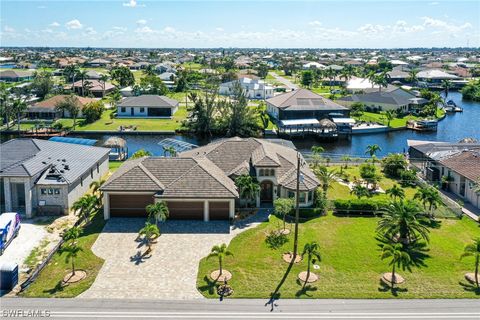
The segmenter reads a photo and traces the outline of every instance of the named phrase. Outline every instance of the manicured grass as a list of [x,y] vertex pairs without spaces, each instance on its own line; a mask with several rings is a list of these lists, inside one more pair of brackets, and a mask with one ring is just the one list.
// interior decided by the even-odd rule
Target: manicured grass
[[[178,110],[175,114],[172,119],[159,119],[137,118],[118,118],[110,119],[110,115],[114,110],[108,110],[104,112],[101,119],[89,124],[84,124],[82,119],[78,120],[77,121],[76,131],[116,131],[121,126],[137,126],[137,131],[173,131],[180,128],[182,121],[187,117],[187,109],[183,106],[179,106]],[[73,119],[61,119],[62,124],[67,127],[73,127]]]
[[85,291],[91,286],[103,264],[104,260],[93,254],[91,248],[102,230],[105,223],[103,219],[103,215],[100,211],[94,219],[91,224],[86,227],[78,240],[78,244],[83,250],[78,255],[75,261],[76,269],[81,269],[87,271],[87,277],[83,280],[77,283],[71,284],[65,287],[61,287],[61,281],[66,274],[71,271],[71,264],[65,261],[66,254],[56,253],[46,267],[42,271],[38,277],[21,295],[25,297],[61,297],[63,298],[74,297]]
[[120,161],[109,161],[109,171],[112,173],[116,171],[124,162]]
[[[279,298],[393,298],[397,296],[401,298],[478,298],[480,291],[475,294],[468,285],[461,286],[466,282],[463,277],[465,273],[474,271],[473,260],[459,260],[465,244],[478,235],[479,229],[478,224],[468,219],[458,220],[440,220],[440,227],[431,231],[428,256],[423,262],[426,266],[412,267],[411,271],[399,271],[407,280],[395,294],[381,286],[379,280],[382,273],[391,271],[391,267],[379,258],[379,248],[375,239],[375,229],[379,218],[353,217],[336,217],[331,214],[299,224],[299,245],[300,251],[306,242],[315,241],[319,242],[322,259],[319,270],[311,270],[319,275],[319,281],[308,287],[305,293],[296,279],[299,272],[306,270],[306,260],[292,267],[279,291]],[[281,227],[281,220],[271,216],[270,221],[242,233],[233,239],[228,248],[235,256],[228,256],[224,261],[224,268],[232,272],[233,276],[229,283],[234,289],[234,298],[269,298],[281,281],[288,267],[281,257],[282,253],[293,249],[293,233],[288,236],[290,241],[277,250],[269,249],[265,243],[266,233]],[[197,285],[203,295],[210,298],[218,297],[214,291],[215,284],[207,276],[212,271],[218,268],[218,260],[214,258],[208,260],[205,258],[200,261]]]
[[[376,122],[386,125],[389,123],[384,113],[363,112],[361,116],[353,116],[357,121]],[[414,120],[422,119],[425,117],[421,117],[412,115],[408,115],[401,118],[396,118],[392,119],[390,123],[390,127],[395,128],[405,127],[407,125],[407,121]],[[438,108],[436,115],[437,119],[443,116],[445,112]]]

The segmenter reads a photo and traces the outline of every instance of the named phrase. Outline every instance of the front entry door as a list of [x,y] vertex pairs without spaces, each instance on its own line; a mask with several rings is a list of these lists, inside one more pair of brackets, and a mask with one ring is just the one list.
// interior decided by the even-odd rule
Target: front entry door
[[260,194],[260,198],[261,202],[272,202],[273,200],[273,183],[269,181],[262,181],[260,185],[261,189]]

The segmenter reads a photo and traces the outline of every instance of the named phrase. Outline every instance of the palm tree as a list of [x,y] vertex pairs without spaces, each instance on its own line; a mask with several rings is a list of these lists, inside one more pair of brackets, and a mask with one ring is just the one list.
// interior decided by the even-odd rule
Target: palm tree
[[370,193],[367,187],[360,185],[362,184],[357,183],[352,186],[350,193],[355,195],[359,199],[361,199],[363,197],[369,197],[370,195]]
[[395,114],[393,110],[389,110],[385,111],[385,116],[387,120],[388,121],[387,126],[390,126],[391,120],[393,120],[395,118]]
[[227,256],[233,256],[233,253],[231,252],[227,249],[227,245],[224,243],[220,245],[216,245],[212,247],[211,252],[207,257],[207,259],[211,258],[212,257],[218,257],[219,263],[219,276],[221,276],[223,272],[223,259]]
[[84,250],[76,244],[73,243],[71,244],[61,248],[60,251],[62,253],[66,253],[65,259],[66,263],[70,263],[71,261],[72,272],[72,276],[76,275],[75,274],[75,260],[78,256],[79,251],[80,252]]
[[103,179],[99,179],[101,180],[91,182],[89,186],[92,190],[92,194],[97,196],[99,200],[99,203],[101,203],[101,199],[103,198],[103,193],[100,189],[100,188],[105,182],[105,180]]
[[348,155],[343,155],[341,158],[342,161],[344,162],[345,166],[344,166],[346,170],[348,167],[348,163],[352,160],[350,156]]
[[313,241],[314,242],[306,243],[303,250],[302,255],[303,256],[307,255],[307,273],[306,280],[304,283],[304,288],[306,284],[307,283],[310,276],[310,270],[311,264],[314,264],[321,261],[321,256],[319,250],[320,248],[317,242]]
[[396,280],[396,267],[402,267],[403,269],[407,268],[411,261],[410,255],[405,250],[402,245],[398,243],[392,244],[384,244],[382,248],[381,258],[382,260],[390,258],[390,262],[389,263],[392,267],[391,286],[393,290]]
[[107,82],[109,78],[107,74],[102,74],[99,79],[101,83],[102,87],[102,97],[106,96],[105,95],[105,88],[106,82]]
[[427,209],[427,203],[428,205],[428,210],[430,215],[433,216],[433,209],[437,209],[438,205],[442,203],[442,199],[440,195],[437,190],[433,187],[428,187],[424,188],[420,188],[416,193],[413,198],[421,201],[423,206],[426,211]]
[[429,220],[421,211],[416,203],[412,201],[399,201],[395,202],[391,202],[387,207],[379,209],[383,215],[377,226],[377,231],[391,240],[397,240],[405,245],[418,239],[419,237],[427,241],[429,240],[428,236],[429,230],[426,226]]
[[17,129],[19,134],[20,132],[20,123],[21,117],[23,113],[27,108],[27,103],[26,105],[25,99],[20,98],[16,98],[13,102],[12,106],[14,114],[15,112],[17,116]]
[[449,92],[449,90],[452,86],[452,82],[449,80],[442,80],[442,87],[444,91],[445,95],[445,100],[447,99]]
[[115,91],[111,95],[110,94],[108,99],[110,104],[113,105],[114,108],[116,108],[118,104],[122,99],[122,95],[117,91]]
[[68,111],[70,115],[73,119],[73,129],[75,132],[76,124],[76,120],[81,108],[81,104],[79,103],[78,98],[73,94],[71,94],[64,99],[58,102],[55,106],[55,110],[59,110],[63,112]]
[[319,146],[312,146],[311,149],[312,154],[313,166],[315,169],[319,165],[321,157],[321,153],[325,152],[325,150],[323,147]]
[[146,211],[148,214],[150,219],[152,216],[155,220],[155,223],[157,226],[159,221],[164,221],[168,218],[169,214],[169,210],[166,202],[162,200],[149,205],[146,207]]
[[148,65],[142,72],[144,75],[149,76],[155,76],[155,69],[153,65]]
[[396,201],[398,197],[401,201],[402,200],[405,198],[405,190],[396,184],[391,188],[386,190],[386,194],[387,194],[395,201]]
[[238,189],[239,189],[240,197],[247,200],[245,205],[248,205],[249,201],[250,201],[256,198],[260,190],[260,187],[256,179],[252,178],[250,175],[246,174],[240,176],[235,179],[235,183]]
[[390,77],[387,72],[383,72],[380,74],[375,76],[373,82],[379,86],[379,92],[381,92],[381,88],[383,87],[387,87],[388,86],[388,82],[390,78]]
[[172,146],[163,146],[164,155],[166,156],[168,154],[173,157],[174,157],[178,154],[177,153],[176,149]]
[[320,181],[323,192],[324,192],[325,195],[333,182],[334,182],[337,175],[336,170],[333,170],[329,171],[326,167],[322,166],[315,170],[314,171],[316,175]]
[[417,81],[418,83],[417,73],[418,75],[418,70],[414,68],[409,71],[409,81],[413,83],[412,84],[416,85]]
[[87,194],[83,196],[73,203],[71,208],[79,217],[84,219],[85,223],[88,223],[91,219],[93,215],[95,212],[96,207],[98,203],[98,200],[96,196]]
[[147,248],[146,252],[142,255],[146,255],[152,251],[152,245],[154,242],[154,240],[160,236],[160,231],[157,225],[153,224],[148,221],[147,221],[142,229],[139,230],[139,236],[143,236]]
[[474,257],[475,259],[475,273],[474,271],[475,278],[475,282],[477,287],[480,287],[479,282],[479,276],[480,254],[480,237],[473,240],[473,243],[469,244],[465,246],[463,254],[461,255],[461,259],[465,258],[466,257]]
[[376,153],[382,150],[377,144],[372,144],[374,145],[368,145],[366,148],[365,154],[369,154],[372,158],[373,157],[377,154]]
[[[85,70],[78,70],[77,74],[76,76],[81,79],[81,86],[82,90],[81,91],[81,95],[84,96],[84,91],[85,86],[84,85],[85,81],[87,78],[87,71]],[[72,86],[72,90],[74,89]]]

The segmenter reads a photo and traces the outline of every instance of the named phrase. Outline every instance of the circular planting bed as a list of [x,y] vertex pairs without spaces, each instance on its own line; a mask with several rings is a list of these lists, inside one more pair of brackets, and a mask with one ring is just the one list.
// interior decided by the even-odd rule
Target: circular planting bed
[[[283,260],[288,263],[291,263],[293,258],[293,253],[291,252],[287,252],[282,255]],[[302,261],[302,256],[298,254],[297,255],[295,259],[294,263],[300,263],[298,262]]]
[[298,279],[303,282],[312,283],[317,281],[318,280],[318,276],[315,273],[311,272],[310,273],[308,279],[307,278],[307,271],[303,271],[298,274]]
[[232,277],[232,273],[227,270],[223,270],[221,276],[220,274],[220,270],[214,270],[210,275],[211,278],[216,281],[220,282],[224,282],[230,280]]
[[289,235],[291,231],[289,230],[291,229],[281,229],[277,231],[278,234],[285,235]]
[[70,272],[64,276],[63,281],[64,284],[69,284],[78,282],[86,278],[87,274],[84,270],[76,270],[74,275],[72,272]]
[[[475,273],[466,273],[465,275],[465,279],[471,283],[475,283]],[[479,274],[479,278],[480,280],[480,276]]]
[[400,275],[396,273],[395,276],[394,282],[392,278],[392,273],[388,272],[390,273],[384,273],[382,276],[382,281],[386,282],[388,284],[401,284],[405,282],[405,279]]

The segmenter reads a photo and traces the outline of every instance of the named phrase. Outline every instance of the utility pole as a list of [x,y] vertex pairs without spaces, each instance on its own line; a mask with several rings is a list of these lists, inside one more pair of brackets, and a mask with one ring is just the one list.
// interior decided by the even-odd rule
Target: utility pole
[[293,256],[292,261],[294,262],[296,259],[297,254],[298,250],[298,236],[299,214],[299,192],[301,173],[300,174],[301,162],[301,156],[299,152],[297,154],[297,171],[296,192],[296,203],[295,220],[294,239],[294,243]]

